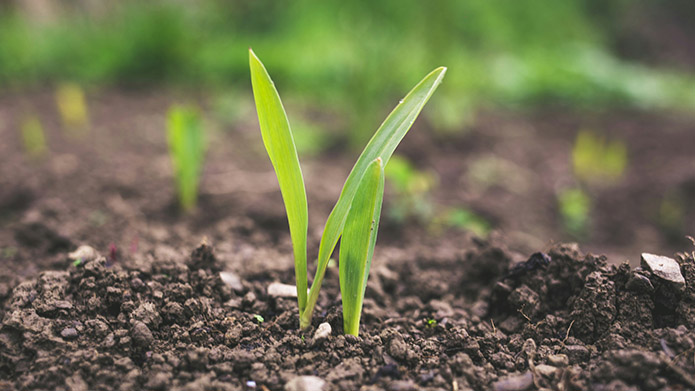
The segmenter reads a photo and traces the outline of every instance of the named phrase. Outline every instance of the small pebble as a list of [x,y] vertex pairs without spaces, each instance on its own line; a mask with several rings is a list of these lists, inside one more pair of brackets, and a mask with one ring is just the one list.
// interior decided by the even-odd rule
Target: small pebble
[[220,272],[220,277],[223,282],[237,292],[243,291],[244,288],[240,277],[236,273],[228,272]]
[[685,287],[685,279],[681,273],[680,266],[673,258],[646,253],[641,253],[641,266],[646,269],[651,271],[656,276],[664,280],[675,284],[680,287]]
[[274,297],[297,297],[296,286],[274,282],[269,285],[267,289],[267,295]]
[[534,385],[533,378],[533,374],[528,371],[522,374],[513,375],[502,379],[494,383],[493,384],[493,390],[498,391],[524,391],[530,389]]
[[61,332],[61,336],[65,339],[74,339],[78,337],[78,332],[75,328],[70,327],[63,329]]
[[298,376],[289,381],[284,387],[285,391],[323,391],[326,383],[323,379],[315,376]]
[[99,257],[99,253],[95,249],[90,246],[86,245],[82,245],[76,250],[68,254],[68,258],[73,261],[81,260],[82,264],[87,262],[95,259]]
[[321,340],[326,338],[330,336],[332,331],[332,329],[329,323],[324,322],[319,325],[314,334],[313,339],[315,341]]

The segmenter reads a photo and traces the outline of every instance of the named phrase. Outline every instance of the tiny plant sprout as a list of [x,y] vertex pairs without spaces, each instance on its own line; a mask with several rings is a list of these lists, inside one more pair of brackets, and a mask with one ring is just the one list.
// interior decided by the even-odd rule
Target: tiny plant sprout
[[199,182],[205,155],[206,146],[199,112],[193,108],[181,106],[173,106],[169,111],[167,121],[167,131],[169,151],[174,169],[175,183],[180,206],[184,211],[189,212],[195,208],[197,200]]
[[347,334],[358,335],[360,318],[368,274],[375,245],[384,189],[384,169],[394,151],[408,131],[424,106],[439,85],[446,71],[444,67],[437,68],[416,85],[396,107],[377,130],[363,151],[346,180],[340,195],[326,222],[319,246],[316,272],[308,294],[307,253],[308,208],[305,187],[292,131],[279,95],[266,69],[253,52],[249,49],[251,79],[263,142],[277,176],[288,219],[294,255],[296,284],[301,328],[306,329],[310,324],[326,269],[337,243],[341,240],[339,256],[339,273],[343,304],[344,329]]
[[72,135],[81,136],[85,131],[89,123],[88,112],[84,91],[80,86],[74,83],[65,83],[58,86],[55,96],[56,102],[61,119],[64,126]]
[[45,136],[43,128],[39,118],[34,115],[30,115],[23,119],[20,127],[23,145],[25,153],[32,158],[39,158],[45,155],[47,151]]

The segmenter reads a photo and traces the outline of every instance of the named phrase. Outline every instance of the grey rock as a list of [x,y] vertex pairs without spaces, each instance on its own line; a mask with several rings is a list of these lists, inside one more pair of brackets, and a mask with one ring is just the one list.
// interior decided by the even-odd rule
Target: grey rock
[[641,258],[641,266],[646,269],[652,272],[655,276],[672,283],[680,287],[685,287],[685,280],[681,272],[679,264],[673,258],[646,253],[642,253]]
[[498,391],[522,391],[530,389],[534,385],[533,378],[533,374],[528,371],[522,374],[513,375],[502,379],[494,383],[493,384],[493,390]]
[[326,383],[323,379],[315,376],[298,376],[289,381],[284,387],[285,391],[323,391]]
[[66,328],[61,331],[61,335],[63,338],[68,340],[77,338],[79,334],[77,330],[76,329],[72,327],[67,327],[69,328]]

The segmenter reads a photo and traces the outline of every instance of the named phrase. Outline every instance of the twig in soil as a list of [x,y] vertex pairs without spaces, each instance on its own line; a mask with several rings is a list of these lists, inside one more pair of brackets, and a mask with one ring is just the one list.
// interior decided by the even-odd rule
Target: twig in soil
[[458,384],[456,380],[454,379],[452,382],[452,390],[454,391],[458,391]]
[[491,324],[493,333],[493,335],[496,334],[496,328],[494,322],[494,320],[492,319],[490,319]]
[[524,307],[521,308],[517,310],[529,323],[532,323],[532,321],[530,317],[523,312]]
[[569,337],[571,329],[575,321],[576,320],[572,320],[566,332],[565,338],[563,339],[562,343],[563,347],[565,343]]

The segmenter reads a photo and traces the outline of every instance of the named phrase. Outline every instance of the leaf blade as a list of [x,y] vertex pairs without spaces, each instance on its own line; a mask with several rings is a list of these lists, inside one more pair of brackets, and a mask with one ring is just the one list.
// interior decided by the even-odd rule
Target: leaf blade
[[358,335],[363,301],[377,235],[384,191],[384,172],[381,158],[377,158],[368,167],[359,185],[347,216],[340,246],[339,265],[340,284],[343,307],[344,330],[346,334]]
[[306,308],[302,314],[300,321],[300,328],[306,328],[311,323],[311,319],[329,259],[342,233],[348,211],[360,181],[369,163],[380,156],[385,166],[396,148],[408,131],[426,103],[439,85],[446,72],[446,67],[439,67],[430,73],[417,84],[396,107],[383,122],[365,148],[355,164],[344,185],[340,196],[327,220],[321,240],[319,250],[317,270],[310,291]]
[[249,58],[252,84],[263,142],[277,176],[283,198],[288,219],[293,248],[295,267],[295,274],[300,315],[305,308],[307,299],[307,269],[306,254],[308,222],[308,210],[305,186],[293,137],[288,119],[276,88],[263,64],[251,49],[249,49]]

